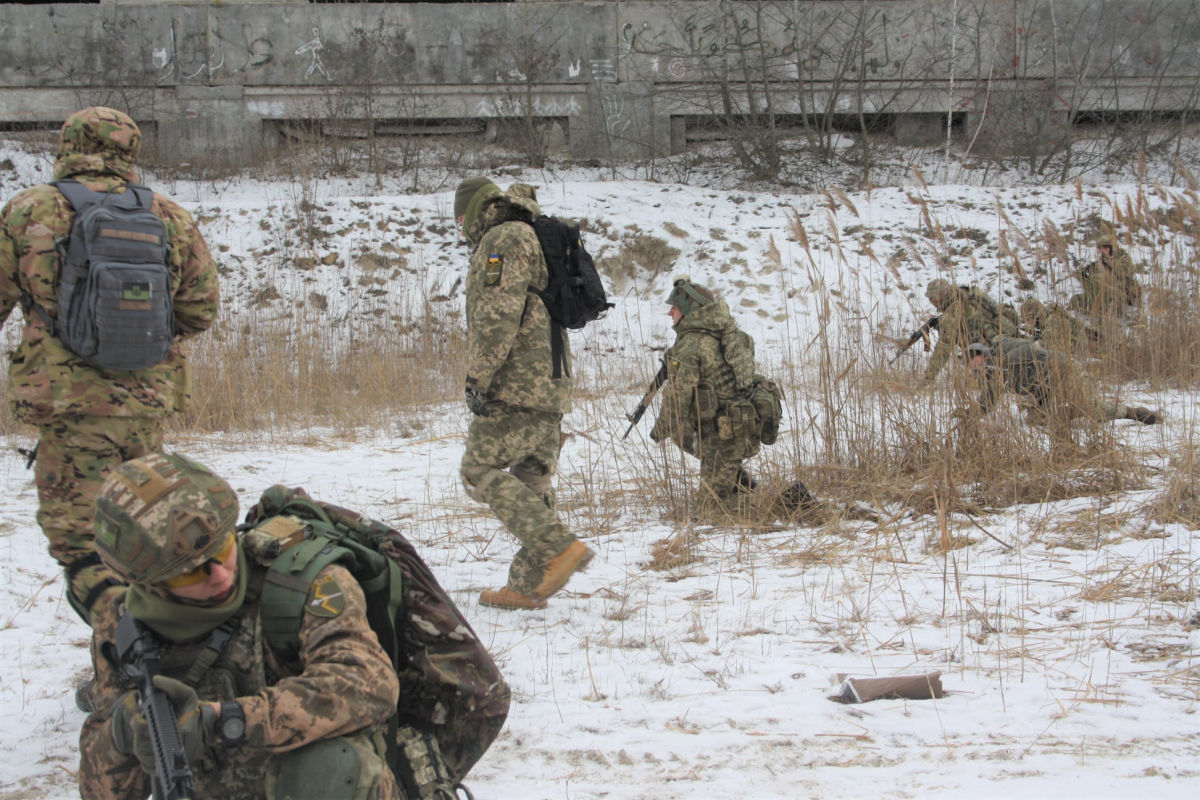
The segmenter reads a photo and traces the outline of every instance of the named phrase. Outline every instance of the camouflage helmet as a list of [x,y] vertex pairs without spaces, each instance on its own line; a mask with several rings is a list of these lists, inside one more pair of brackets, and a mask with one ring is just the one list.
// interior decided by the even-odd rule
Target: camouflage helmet
[[1022,319],[1028,320],[1038,318],[1044,312],[1044,306],[1038,299],[1030,297],[1025,300],[1021,303],[1019,312]]
[[130,116],[116,109],[100,106],[94,106],[73,113],[64,123],[60,131],[59,146],[59,155],[105,153],[123,156],[131,160],[137,157],[141,147],[142,135],[138,126]]
[[102,561],[128,583],[155,584],[198,568],[215,555],[235,530],[239,507],[236,495],[228,483],[198,463],[178,454],[154,453],[122,464],[113,471],[102,486],[96,502],[95,519],[95,547]]
[[979,356],[990,357],[993,351],[988,345],[979,342],[975,342],[968,345],[967,350],[968,358],[972,358]]
[[954,288],[953,284],[943,278],[935,278],[926,286],[925,295],[933,305],[940,307],[948,301]]
[[1115,236],[1109,233],[1101,234],[1096,240],[1095,243],[1096,248],[1105,247],[1115,248],[1116,240]]
[[698,284],[692,283],[688,278],[679,278],[674,281],[673,288],[667,299],[667,305],[679,308],[682,316],[686,316],[694,310],[708,305],[715,301],[715,295],[708,289]]

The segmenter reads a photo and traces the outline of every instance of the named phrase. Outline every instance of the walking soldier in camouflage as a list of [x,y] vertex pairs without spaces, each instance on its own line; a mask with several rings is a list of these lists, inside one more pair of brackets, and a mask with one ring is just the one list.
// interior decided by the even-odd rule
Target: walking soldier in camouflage
[[[520,544],[503,588],[481,592],[480,603],[503,608],[540,609],[594,554],[559,521],[552,482],[561,448],[561,420],[570,407],[572,385],[569,348],[564,331],[553,329],[545,304],[532,289],[545,289],[549,274],[539,241],[530,223],[540,213],[532,187],[514,184],[506,193],[484,177],[464,180],[455,193],[454,216],[472,249],[466,284],[466,313],[469,348],[465,395],[472,418],[459,474],[469,496],[488,505]],[[554,353],[561,348],[561,369],[556,377]]]
[[[63,193],[49,183],[20,191],[0,212],[0,325],[20,301],[24,314],[23,339],[11,358],[7,388],[14,417],[38,428],[35,474],[39,497],[38,521],[49,542],[50,553],[66,570],[68,603],[88,622],[98,606],[121,591],[120,582],[97,558],[93,548],[92,511],[97,492],[109,470],[121,462],[161,448],[165,418],[186,408],[190,389],[187,363],[178,342],[210,327],[218,311],[218,271],[192,216],[169,198],[155,193],[150,208],[165,224],[175,339],[164,362],[136,371],[107,370],[94,366],[69,350],[52,333],[38,308],[51,320],[57,312],[57,296],[61,262],[59,243],[71,230],[75,212]],[[55,179],[75,179],[92,191],[123,192],[137,177],[134,165],[141,143],[141,131],[129,116],[112,108],[94,107],[74,113],[63,125],[53,173]]]
[[748,397],[755,378],[754,341],[737,327],[726,304],[706,288],[685,279],[677,279],[667,300],[677,339],[666,355],[668,371],[660,412],[650,435],[652,441],[673,440],[683,451],[700,459],[701,484],[696,503],[701,513],[714,510],[734,511],[737,497],[757,487],[742,463],[760,451],[760,427],[756,409]]
[[930,282],[926,289],[926,296],[941,313],[938,341],[925,371],[924,384],[930,385],[957,349],[965,352],[966,347],[973,342],[987,342],[1000,335],[1015,336],[1018,332],[1018,319],[1015,311],[1001,306],[974,286],[956,286],[944,279],[938,278]]

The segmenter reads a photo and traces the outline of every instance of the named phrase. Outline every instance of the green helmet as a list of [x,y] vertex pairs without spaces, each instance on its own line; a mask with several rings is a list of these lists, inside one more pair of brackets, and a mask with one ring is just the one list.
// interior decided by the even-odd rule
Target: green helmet
[[1022,319],[1030,320],[1038,318],[1044,312],[1044,307],[1042,303],[1035,298],[1027,298],[1022,303],[1020,307],[1020,315]]
[[181,455],[154,453],[122,464],[113,471],[102,486],[96,502],[95,519],[95,547],[102,561],[127,583],[155,584],[199,568],[219,551],[235,529],[239,508],[236,495],[228,483],[203,466]]
[[686,316],[694,310],[712,303],[716,299],[712,292],[704,287],[693,283],[684,277],[674,280],[673,289],[667,299],[667,304],[679,308],[682,316]]

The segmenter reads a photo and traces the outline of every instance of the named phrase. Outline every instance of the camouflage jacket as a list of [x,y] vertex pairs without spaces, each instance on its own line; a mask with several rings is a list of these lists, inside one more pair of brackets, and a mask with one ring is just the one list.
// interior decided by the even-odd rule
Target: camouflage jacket
[[[718,300],[689,312],[675,325],[676,341],[667,353],[668,381],[664,388],[660,412],[653,429],[655,438],[679,438],[714,420],[722,409],[740,396],[733,367],[728,363],[722,345],[723,338],[741,334],[724,301]],[[753,359],[752,339],[750,344],[749,358]]]
[[1049,349],[1069,351],[1089,337],[1095,338],[1097,333],[1059,304],[1046,303],[1034,317],[1025,319],[1030,329],[1031,338],[1043,341]]
[[548,271],[536,233],[526,221],[540,214],[536,202],[520,187],[511,187],[508,192],[490,201],[483,209],[475,230],[467,232],[473,246],[466,282],[466,313],[469,347],[466,385],[486,395],[490,401],[498,401],[514,407],[557,413],[569,412],[573,383],[566,332],[561,333],[567,368],[561,378],[553,378],[550,317],[542,300],[529,287],[544,288],[548,282]]
[[932,381],[950,359],[955,351],[963,351],[972,343],[987,343],[999,336],[1015,336],[1018,332],[1016,316],[974,287],[967,289],[955,287],[953,299],[942,313],[938,328],[938,339],[925,373],[925,381]]
[[1136,305],[1141,300],[1141,286],[1136,277],[1136,271],[1130,255],[1123,249],[1116,249],[1109,257],[1099,257],[1080,272],[1085,308],[1092,312],[1120,312],[1127,306]]
[[1060,414],[1065,420],[1074,417],[1103,418],[1107,413],[1107,407],[1099,402],[1093,387],[1070,358],[1064,354],[1050,350],[1037,341],[1011,337],[999,337],[993,344],[998,352],[994,357],[996,374],[991,374],[982,389],[978,404],[982,413],[988,413],[996,406],[1004,390],[1019,395],[1025,403],[1044,411]]
[[[191,386],[185,358],[178,341],[209,328],[217,316],[219,299],[218,270],[192,216],[173,201],[156,193],[151,210],[165,222],[170,244],[169,259],[177,339],[164,363],[137,372],[100,371],[66,349],[36,314],[25,309],[22,342],[10,356],[8,391],[14,417],[24,422],[41,425],[60,415],[139,417],[164,417],[186,408]],[[52,316],[56,315],[59,262],[55,242],[69,233],[74,213],[66,198],[51,185],[41,185],[19,192],[0,212],[0,326],[19,302],[21,289]],[[93,191],[119,190],[136,177],[126,160],[97,154],[61,153],[53,171],[56,178],[75,178]]]
[[[395,713],[399,689],[396,673],[366,619],[366,601],[358,583],[343,566],[332,565],[318,573],[309,594],[339,601],[317,605],[325,610],[313,612],[308,602],[299,632],[301,669],[281,662],[265,644],[255,587],[261,584],[264,568],[252,568],[245,604],[233,618],[232,635],[214,664],[194,684],[201,701],[237,700],[244,710],[247,728],[245,744],[227,753],[218,746],[214,757],[190,765],[196,778],[196,797],[218,797],[233,800],[262,800],[268,757],[320,741],[382,726]],[[141,800],[150,794],[149,778],[136,758],[123,755],[114,749],[109,720],[113,706],[130,688],[107,655],[124,604],[103,608],[95,619],[91,650],[95,674],[96,709],[85,721],[80,738],[81,763],[78,778],[81,795],[88,800]],[[161,663],[163,673],[182,680],[207,643],[207,636],[197,641],[169,645]],[[398,797],[391,774],[385,775],[378,798]]]

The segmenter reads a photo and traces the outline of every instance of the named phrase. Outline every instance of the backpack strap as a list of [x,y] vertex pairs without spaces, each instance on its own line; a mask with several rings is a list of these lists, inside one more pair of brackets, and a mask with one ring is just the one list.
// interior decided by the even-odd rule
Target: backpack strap
[[333,544],[327,537],[317,536],[302,541],[284,550],[269,567],[263,584],[260,608],[264,636],[269,646],[287,663],[299,662],[299,633],[303,617],[303,610],[310,588],[318,573],[328,565],[346,560],[350,554],[345,549]]
[[63,194],[77,214],[83,211],[86,207],[99,203],[109,203],[122,208],[130,209],[139,207],[150,208],[154,193],[146,186],[130,182],[125,185],[127,191],[122,193],[91,190],[75,179],[63,179],[49,183]]
[[[554,281],[554,268],[551,262],[551,257],[567,258],[571,244],[564,225],[556,219],[542,215],[537,220],[527,219],[523,220],[534,229],[547,269],[547,287],[540,288],[532,284],[528,285],[527,290],[537,295],[546,307],[548,312],[555,301],[554,295],[549,291]],[[552,370],[552,379],[559,380],[564,374],[570,378],[569,366],[566,361],[564,344],[565,330],[550,313],[550,335]]]

